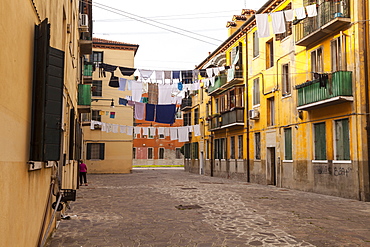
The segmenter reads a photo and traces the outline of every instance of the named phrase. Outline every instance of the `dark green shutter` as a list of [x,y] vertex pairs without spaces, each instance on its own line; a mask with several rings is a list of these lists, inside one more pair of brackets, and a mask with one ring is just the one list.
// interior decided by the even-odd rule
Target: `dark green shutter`
[[335,134],[336,141],[335,139],[336,145],[336,160],[350,160],[350,153],[349,132],[349,123],[348,119],[341,119],[343,120],[339,120],[335,121]]
[[284,129],[284,134],[285,134],[284,138],[285,144],[285,155],[284,159],[287,160],[292,160],[292,129],[290,128],[286,128],[288,129]]
[[89,160],[91,159],[91,153],[92,143],[87,143],[87,148],[86,159]]
[[69,133],[69,160],[73,160],[75,157],[75,124],[75,113],[74,109],[71,109],[70,112],[70,116]]
[[102,160],[104,160],[105,156],[105,144],[104,143],[100,143],[100,149],[99,147],[100,153],[99,158]]
[[314,159],[317,160],[326,160],[326,136],[325,123],[317,123],[319,124],[314,124],[314,132],[315,151],[315,155]]

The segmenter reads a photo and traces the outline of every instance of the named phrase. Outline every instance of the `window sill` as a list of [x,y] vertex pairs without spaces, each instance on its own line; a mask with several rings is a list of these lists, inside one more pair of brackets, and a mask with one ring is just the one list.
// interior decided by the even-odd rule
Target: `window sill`
[[333,160],[333,164],[350,164],[353,162],[350,160]]
[[312,160],[312,163],[328,163],[328,160]]
[[281,162],[286,163],[293,163],[293,160],[284,160]]

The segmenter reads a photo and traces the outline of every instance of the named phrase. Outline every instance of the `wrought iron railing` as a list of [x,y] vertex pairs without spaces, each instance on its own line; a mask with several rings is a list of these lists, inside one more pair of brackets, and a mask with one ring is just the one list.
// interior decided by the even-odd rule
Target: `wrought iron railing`
[[216,77],[214,85],[209,86],[208,90],[208,94],[209,94],[213,92],[217,89],[225,84],[226,84],[227,80],[227,79],[226,75],[221,75]]
[[297,42],[302,39],[306,36],[314,32],[329,22],[338,17],[350,18],[350,0],[330,0],[322,3],[318,6],[317,12],[317,16],[313,17],[309,17],[301,21],[295,25],[295,36]]
[[308,104],[317,102],[339,96],[353,96],[352,91],[352,71],[339,71],[332,73],[331,78],[330,78],[324,81],[320,81],[319,79],[311,81],[306,82],[295,87],[298,91],[298,106],[302,106]]

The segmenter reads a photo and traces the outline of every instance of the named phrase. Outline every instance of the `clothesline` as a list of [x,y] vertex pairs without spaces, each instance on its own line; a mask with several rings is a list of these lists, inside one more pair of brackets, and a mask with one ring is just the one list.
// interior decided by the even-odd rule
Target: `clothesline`
[[123,133],[129,135],[134,135],[135,139],[139,133],[141,137],[146,136],[147,139],[150,136],[159,136],[170,137],[170,140],[177,140],[180,142],[189,142],[189,133],[194,133],[194,136],[201,136],[200,129],[200,124],[196,125],[176,127],[149,127],[131,126],[115,124],[101,122],[99,121],[91,120],[90,130],[96,129],[98,125],[101,130],[107,133]]

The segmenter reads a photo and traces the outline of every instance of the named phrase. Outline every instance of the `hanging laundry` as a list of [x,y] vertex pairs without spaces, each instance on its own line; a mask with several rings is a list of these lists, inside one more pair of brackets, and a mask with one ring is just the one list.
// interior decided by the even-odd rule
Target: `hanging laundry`
[[182,83],[187,84],[191,84],[192,82],[193,76],[193,72],[192,70],[189,70],[185,71],[181,71],[181,73]]
[[116,124],[113,124],[112,131],[114,133],[118,133],[118,127],[120,127]]
[[156,108],[155,121],[158,123],[173,124],[175,120],[176,106],[175,104],[171,104],[169,105],[157,105]]
[[172,86],[169,84],[158,84],[158,104],[171,104],[172,96]]
[[213,87],[215,84],[215,79],[217,78],[213,77],[209,79],[210,85]]
[[213,68],[208,68],[207,70],[206,68],[207,77],[210,77],[208,78],[213,77]]
[[227,76],[227,80],[228,82],[234,79],[235,70],[233,65],[233,67],[229,69],[228,68]]
[[148,103],[148,97],[142,97],[140,101],[142,103]]
[[128,101],[127,105],[130,106],[134,106],[135,104],[135,102],[131,100],[128,100]]
[[190,126],[186,126],[188,130],[188,134],[189,133],[193,132],[193,126],[189,125]]
[[109,111],[105,111],[105,115],[107,116],[111,113]]
[[135,68],[119,67],[119,69],[122,75],[125,76],[129,76],[133,75],[136,70]]
[[156,136],[156,127],[149,127],[149,135],[152,136]]
[[218,67],[214,67],[216,68],[213,68],[213,73],[216,77],[219,73],[220,72]]
[[135,126],[137,127],[133,127],[134,129],[134,134],[137,135],[137,134],[141,134],[141,127]]
[[148,103],[156,105],[157,103],[158,105],[158,84],[156,83],[149,83],[148,88]]
[[270,33],[268,19],[268,14],[256,14],[255,17],[256,21],[257,29],[258,38],[265,38],[270,36]]
[[131,126],[127,126],[127,135],[132,135],[133,133],[133,128],[135,128]]
[[121,124],[120,129],[120,133],[126,133],[127,131],[127,127],[126,126],[122,126]]
[[200,136],[201,135],[200,126],[199,124],[197,125],[192,126],[194,127],[194,135],[196,136]]
[[284,18],[284,13],[281,11],[277,11],[279,12],[274,12],[270,14],[272,19],[272,23],[273,33],[276,34],[285,33],[286,31],[286,24]]
[[127,79],[123,78],[119,78],[119,89],[117,90],[124,91],[125,91],[126,87]]
[[171,77],[172,71],[164,71],[164,79],[167,80],[171,80]]
[[95,129],[95,121],[93,120],[91,120],[90,125],[90,129],[93,129],[91,130]]
[[304,19],[306,18],[306,14],[305,9],[304,7],[299,7],[301,8],[296,8],[295,10],[296,16],[298,20]]
[[104,71],[105,72],[114,72],[117,68],[118,66],[108,64],[104,63],[100,63],[99,66],[100,69],[101,67]]
[[115,112],[110,112],[110,118],[115,118]]
[[128,80],[127,83],[127,90],[131,91],[132,89],[132,81],[135,81],[133,80]]
[[178,141],[181,142],[188,142],[189,140],[189,136],[188,131],[186,126],[182,127],[178,127]]
[[102,123],[101,127],[102,125],[101,130],[101,131],[105,132],[107,130],[106,123]]
[[170,129],[170,140],[177,140],[178,138],[178,129],[177,127],[173,127],[171,128]]
[[145,105],[144,103],[136,102],[135,103],[135,119],[139,120],[143,120],[145,116]]
[[105,115],[105,111],[99,111],[99,115]]
[[180,71],[172,71],[172,80],[175,79],[180,79]]
[[153,104],[146,104],[146,115],[145,120],[148,121],[155,121],[155,105]]
[[182,91],[183,89],[183,85],[180,81],[178,84],[178,90]]
[[306,6],[307,14],[308,17],[312,17],[317,16],[317,5],[315,4],[311,4],[313,5]]
[[149,131],[148,127],[142,127],[143,135],[148,136]]
[[132,82],[132,101],[139,102],[140,102],[142,95],[142,90],[143,84],[141,82],[133,81]]
[[125,105],[126,106],[128,102],[128,100],[123,98],[119,98],[119,105]]
[[158,135],[164,135],[165,133],[165,128],[163,127],[158,127]]
[[289,9],[291,10],[286,10],[284,11],[285,19],[285,20],[289,22],[289,21],[293,21],[294,19],[294,13],[293,9]]
[[199,75],[200,71],[198,70],[194,70],[192,71],[193,75],[193,81],[196,82],[199,80]]
[[225,66],[220,66],[219,69],[220,73],[221,72],[225,70]]
[[158,70],[155,71],[156,79],[157,83],[159,81],[163,81],[164,75],[164,71]]
[[166,137],[170,136],[169,129],[170,128],[166,128],[165,127],[164,132],[165,137]]
[[119,88],[119,78],[115,76],[114,75],[112,71],[110,81],[109,80],[109,85],[110,87]]
[[152,70],[140,69],[139,70],[140,74],[142,79],[147,80],[148,80],[153,73],[153,72]]

